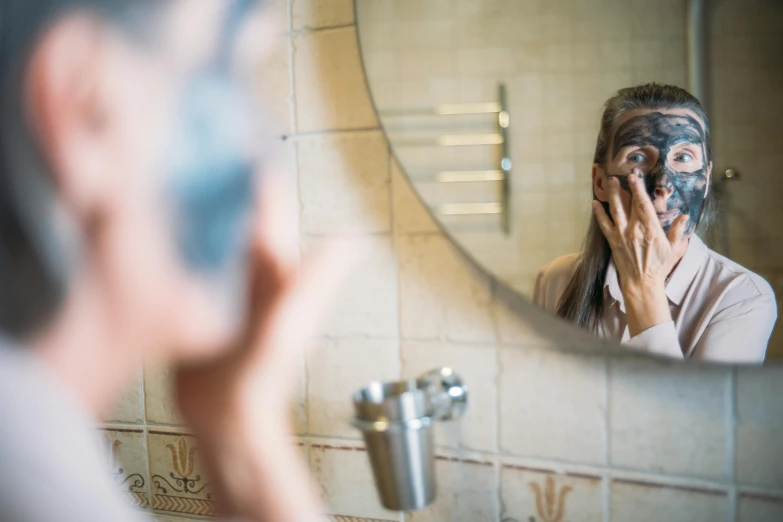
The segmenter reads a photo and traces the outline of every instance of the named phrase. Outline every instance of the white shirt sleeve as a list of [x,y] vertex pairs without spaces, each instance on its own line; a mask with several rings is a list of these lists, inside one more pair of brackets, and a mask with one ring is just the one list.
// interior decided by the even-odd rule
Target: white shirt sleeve
[[674,321],[670,320],[651,327],[624,342],[624,345],[649,353],[661,355],[679,359],[684,359],[683,354],[675,328]]

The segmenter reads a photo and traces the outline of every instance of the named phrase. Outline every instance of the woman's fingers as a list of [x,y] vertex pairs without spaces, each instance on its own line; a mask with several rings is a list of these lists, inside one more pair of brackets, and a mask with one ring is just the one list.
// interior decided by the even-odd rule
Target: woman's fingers
[[614,221],[615,226],[619,232],[624,231],[627,225],[627,217],[621,199],[620,185],[619,180],[613,176],[608,178],[607,182],[608,188],[608,201],[611,215]]
[[254,246],[272,257],[277,264],[285,271],[289,271],[297,266],[299,261],[299,237],[296,214],[295,184],[293,178],[286,172],[266,172],[261,178],[258,188],[258,208],[255,218],[253,234]]
[[645,190],[643,180],[635,173],[628,175],[628,181],[632,197],[632,203],[631,216],[640,222],[651,230],[654,230],[661,227],[655,209],[649,196]]
[[593,210],[599,225],[604,235],[610,243],[612,245],[614,241],[614,236],[616,232],[616,229],[606,212],[601,202],[597,200],[593,200],[592,205]]
[[690,218],[686,213],[677,217],[672,224],[669,231],[668,236],[669,241],[673,248],[677,247],[683,239],[687,229],[687,225]]

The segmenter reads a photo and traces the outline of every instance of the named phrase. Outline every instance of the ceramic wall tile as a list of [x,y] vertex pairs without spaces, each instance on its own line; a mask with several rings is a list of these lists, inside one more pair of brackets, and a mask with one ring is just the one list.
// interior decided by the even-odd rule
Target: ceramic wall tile
[[491,294],[489,280],[479,274],[445,237],[438,235],[414,235],[402,237],[397,241],[400,284],[401,330],[404,339],[447,339],[451,341],[490,342],[496,340],[490,310]]
[[366,84],[360,60],[355,27],[304,33],[293,38],[297,127],[300,132],[311,132],[376,127],[378,123]]
[[335,446],[313,443],[310,447],[310,468],[320,487],[322,495],[332,514],[353,517],[363,517],[388,521],[399,520],[399,515],[382,507],[376,491],[368,457],[366,451],[355,446]]
[[290,0],[266,0],[261,5],[267,15],[272,19],[266,22],[270,24],[270,29],[272,33],[278,36],[287,36],[287,34],[290,30],[289,9]]
[[363,338],[352,339],[320,339],[314,348],[309,351],[307,356],[309,433],[325,436],[356,438],[361,438],[360,432],[347,423],[353,414],[351,394],[373,381],[398,380],[400,375],[399,343],[395,340],[382,340]]
[[[321,334],[332,337],[343,337],[364,336],[378,338],[397,338],[398,331],[397,269],[393,241],[391,235],[367,235],[352,238],[357,247],[363,251],[361,262],[352,269],[340,286],[321,326]],[[306,256],[317,251],[322,242],[321,238],[307,237],[303,243]]]
[[201,461],[201,456],[195,438],[185,433],[150,430],[148,434],[150,482],[153,509],[158,512],[181,515],[213,516],[215,511],[214,501],[208,478],[204,474]]
[[147,452],[145,444],[145,434],[143,429],[122,429],[106,428],[101,430],[105,450],[108,454],[111,467],[111,472],[115,481],[133,506],[140,508],[146,508],[150,506],[149,495],[149,481],[147,475]]
[[537,521],[543,522],[556,521],[602,522],[604,518],[603,513],[603,495],[602,480],[600,476],[557,474],[549,471],[512,465],[501,465],[501,495],[503,510],[502,517],[504,521],[530,522]]
[[168,368],[159,366],[149,366],[145,368],[144,375],[146,420],[150,423],[168,425],[182,425],[183,422],[177,410],[175,402],[171,373]]
[[497,448],[497,365],[497,352],[493,346],[451,344],[438,342],[426,342],[404,341],[401,352],[403,377],[412,378],[434,369],[449,367],[462,378],[469,390],[469,399],[468,408],[463,417],[455,421],[439,424],[436,428],[436,441],[438,445],[460,446],[468,449],[496,452]]
[[119,397],[108,416],[104,420],[108,422],[137,423],[143,423],[144,417],[142,406],[142,372],[140,369],[134,376],[133,380],[127,387]]
[[516,455],[582,462],[604,463],[605,457],[605,360],[595,357],[577,357],[554,350],[534,348],[505,348],[500,351],[500,450]]
[[363,131],[309,136],[303,136],[297,139],[297,150],[302,228],[303,233],[311,235],[373,233],[391,231],[389,156],[387,143],[381,131]]
[[292,421],[294,434],[299,435],[307,433],[308,426],[307,413],[308,408],[307,389],[306,358],[306,354],[302,353],[298,364],[299,366],[295,379],[294,390],[294,398],[292,404]]
[[767,497],[758,495],[744,494],[739,496],[737,522],[780,522],[783,518],[783,496],[779,497]]
[[610,433],[610,463],[616,466],[668,473],[724,479],[729,469],[727,446],[727,369],[698,368],[651,361],[627,361],[615,359],[610,364],[610,406],[609,411]]
[[264,56],[260,67],[263,73],[255,76],[258,82],[255,87],[264,101],[264,108],[267,112],[260,115],[266,126],[265,131],[273,133],[278,136],[287,136],[293,132],[293,103],[291,73],[289,55],[290,37],[281,35],[274,38],[269,52]]
[[306,28],[312,29],[317,28],[330,27],[350,24],[354,22],[354,4],[352,0],[291,0],[292,6],[292,17],[293,29],[296,31]]
[[771,366],[761,373],[756,369],[741,369],[737,371],[737,396],[736,461],[737,479],[740,483],[765,486],[783,490],[783,401],[779,400],[783,392],[783,369],[779,366]]
[[438,522],[447,520],[451,522],[494,522],[499,520],[498,485],[498,470],[493,463],[481,461],[452,459],[437,457],[436,462],[436,476],[438,495],[430,506],[422,510],[408,513],[405,521],[414,522]]
[[614,481],[611,488],[611,521],[652,522],[711,522],[728,520],[729,507],[728,496],[724,493],[706,490],[688,489],[659,485]]

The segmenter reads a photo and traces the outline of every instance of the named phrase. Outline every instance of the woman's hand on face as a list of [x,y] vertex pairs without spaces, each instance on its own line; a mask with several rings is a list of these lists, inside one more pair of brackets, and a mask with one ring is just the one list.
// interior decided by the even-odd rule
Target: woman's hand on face
[[687,247],[687,242],[683,240],[689,216],[684,214],[677,217],[671,226],[668,235],[664,232],[652,203],[638,174],[634,173],[627,176],[631,194],[631,205],[630,216],[626,213],[621,200],[619,181],[614,176],[608,179],[608,202],[612,218],[611,221],[600,201],[593,201],[593,208],[600,227],[610,245],[623,290],[663,285],[667,277],[681,257]]
[[305,351],[339,283],[359,258],[356,247],[342,241],[323,249],[320,255],[300,265],[295,210],[278,178],[264,183],[254,239],[250,307],[245,330],[232,348],[216,358],[202,363],[178,366],[174,370],[175,392],[180,412],[198,439],[203,460],[211,479],[223,515],[259,520],[314,520],[321,511],[320,501],[310,485],[306,467],[290,438],[290,414]]
[[306,347],[313,336],[337,286],[356,261],[356,249],[339,240],[322,249],[321,253],[300,265],[298,244],[299,236],[295,226],[295,209],[280,178],[264,181],[253,238],[249,309],[245,328],[235,345],[217,358],[201,363],[175,368],[175,390],[179,407],[188,424],[201,435],[209,437],[235,436],[245,430],[254,430],[262,416],[264,426],[287,424],[290,404]]
[[608,216],[600,201],[593,201],[593,209],[600,227],[612,250],[612,254],[619,278],[625,304],[630,335],[635,336],[653,326],[672,320],[664,288],[666,279],[687,248],[687,241],[683,240],[688,219],[687,215],[678,216],[672,224],[667,236],[657,217],[656,212],[639,176],[635,173],[628,175],[631,197],[631,209],[628,216],[622,204],[619,181],[613,177],[608,180],[608,201],[612,218]]

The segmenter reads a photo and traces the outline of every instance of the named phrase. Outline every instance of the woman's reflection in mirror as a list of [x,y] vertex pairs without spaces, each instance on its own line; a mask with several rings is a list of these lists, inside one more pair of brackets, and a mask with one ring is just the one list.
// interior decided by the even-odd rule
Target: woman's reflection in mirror
[[542,307],[602,337],[617,340],[631,348],[677,358],[693,358],[729,362],[762,362],[777,315],[775,295],[765,279],[708,248],[695,232],[707,230],[717,208],[711,188],[712,167],[708,118],[698,100],[680,87],[652,83],[621,90],[605,103],[592,166],[593,211],[581,252],[557,258],[540,269],[535,286],[534,301]]

